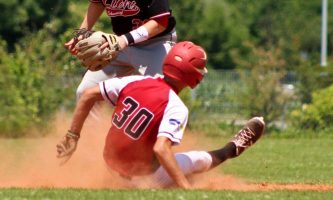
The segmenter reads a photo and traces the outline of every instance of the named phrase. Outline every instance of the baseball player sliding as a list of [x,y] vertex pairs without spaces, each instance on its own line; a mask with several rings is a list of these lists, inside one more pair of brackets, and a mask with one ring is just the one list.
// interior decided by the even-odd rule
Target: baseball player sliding
[[186,176],[191,174],[204,172],[217,166],[226,160],[238,156],[247,148],[256,142],[264,132],[265,124],[262,117],[255,117],[249,120],[245,126],[234,136],[232,140],[220,149],[208,151],[193,151],[174,154],[171,147],[181,143],[188,117],[188,110],[177,94],[187,86],[193,88],[197,86],[207,72],[206,65],[207,57],[203,48],[188,41],[176,43],[165,58],[163,64],[163,77],[139,76],[129,76],[121,78],[113,78],[99,83],[99,85],[85,90],[76,107],[70,128],[65,136],[57,146],[57,157],[64,159],[70,158],[77,146],[83,124],[91,108],[96,101],[106,101],[115,107],[112,117],[112,123],[106,139],[103,156],[108,167],[129,179],[139,176],[151,176],[154,183],[161,187],[175,185],[181,188],[192,188]]

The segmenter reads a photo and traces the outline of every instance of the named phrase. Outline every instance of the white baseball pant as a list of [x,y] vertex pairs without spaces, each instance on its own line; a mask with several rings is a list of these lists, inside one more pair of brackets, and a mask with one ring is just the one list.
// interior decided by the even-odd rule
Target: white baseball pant
[[[212,162],[212,158],[210,154],[208,152],[204,151],[192,151],[188,152],[176,153],[175,156],[177,162],[185,176],[188,175],[196,173],[204,172],[210,169]],[[160,166],[152,176],[152,180],[154,184],[156,184],[161,187],[166,187],[172,184],[173,184],[173,180],[162,166]]]

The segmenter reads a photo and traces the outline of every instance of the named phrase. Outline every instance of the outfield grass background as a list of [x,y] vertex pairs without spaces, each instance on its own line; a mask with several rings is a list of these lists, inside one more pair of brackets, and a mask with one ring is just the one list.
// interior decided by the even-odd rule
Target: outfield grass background
[[333,184],[333,140],[325,137],[309,138],[293,138],[289,139],[283,138],[265,137],[254,146],[256,147],[249,149],[240,157],[224,164],[222,168],[224,173],[236,175],[255,182],[298,183],[319,184],[317,183]]

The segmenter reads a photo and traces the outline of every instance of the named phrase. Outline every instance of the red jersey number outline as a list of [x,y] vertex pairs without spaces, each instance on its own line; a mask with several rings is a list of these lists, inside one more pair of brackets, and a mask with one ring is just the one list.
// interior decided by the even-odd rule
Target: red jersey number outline
[[[125,125],[123,124],[128,124],[124,128],[124,133],[131,138],[135,140],[138,140],[142,135],[154,117],[154,114],[146,108],[142,107],[143,108],[139,108],[139,104],[134,98],[130,97],[126,97],[123,101],[122,103],[124,106],[120,113],[115,113],[113,118],[112,121],[115,126],[120,129]],[[130,117],[133,113],[135,115],[134,116],[130,118]]]

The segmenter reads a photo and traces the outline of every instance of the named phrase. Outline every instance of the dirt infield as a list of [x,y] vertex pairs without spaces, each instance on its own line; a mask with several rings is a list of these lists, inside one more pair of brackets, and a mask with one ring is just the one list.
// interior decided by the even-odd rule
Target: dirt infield
[[[0,157],[2,162],[0,164],[0,188],[8,188],[12,187],[25,188],[64,188],[68,187],[79,188],[91,188],[95,189],[104,188],[110,188],[114,189],[138,187],[141,188],[148,188],[143,184],[134,186],[129,182],[121,178],[115,174],[111,174],[106,168],[102,156],[105,134],[108,128],[109,120],[105,120],[103,123],[99,122],[99,128],[88,124],[85,128],[82,134],[77,151],[69,162],[63,166],[59,166],[59,161],[56,157],[56,144],[66,131],[68,126],[68,122],[64,122],[64,116],[59,116],[55,128],[48,137],[44,138],[25,139],[18,142],[13,140],[0,139]],[[292,184],[257,183],[253,184],[239,178],[228,175],[224,175],[214,170],[204,174],[197,175],[191,179],[194,187],[198,189],[219,190],[248,191],[273,191],[280,190],[303,191],[333,191],[333,185]],[[197,139],[186,137],[180,149],[189,149],[197,144]]]
[[333,191],[333,185],[315,184],[303,184],[299,183],[289,184],[264,183],[249,183],[242,179],[232,176],[228,175],[224,175],[213,172],[214,173],[209,173],[204,176],[199,176],[195,179],[194,184],[198,188],[202,189],[215,190],[221,190],[244,191],[275,191],[279,190],[300,191]]

